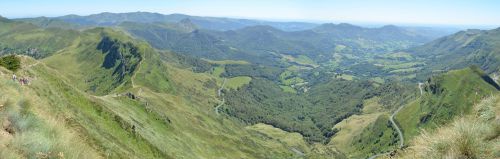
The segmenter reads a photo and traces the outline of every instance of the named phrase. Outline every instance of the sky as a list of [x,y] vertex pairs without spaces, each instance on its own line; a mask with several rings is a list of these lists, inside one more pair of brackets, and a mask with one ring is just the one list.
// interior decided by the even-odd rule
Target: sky
[[258,19],[286,21],[331,22],[354,22],[400,24],[426,24],[449,25],[481,25],[500,26],[500,0],[0,0],[0,15],[9,18],[16,18],[46,16],[50,17],[71,14],[86,15],[104,12],[112,12],[116,13],[142,11],[167,14],[178,13],[191,15]]

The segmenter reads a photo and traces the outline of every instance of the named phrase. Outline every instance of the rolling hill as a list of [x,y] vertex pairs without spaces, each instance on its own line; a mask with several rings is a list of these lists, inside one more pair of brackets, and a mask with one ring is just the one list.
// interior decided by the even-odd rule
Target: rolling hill
[[498,54],[500,45],[499,41],[500,29],[499,28],[491,30],[470,30],[462,31],[452,35],[441,38],[421,46],[409,49],[408,52],[416,56],[426,58],[427,68],[423,71],[425,77],[425,73],[440,71],[444,71],[462,68],[472,65],[476,65],[478,66],[489,74],[498,74],[500,67],[500,58]]

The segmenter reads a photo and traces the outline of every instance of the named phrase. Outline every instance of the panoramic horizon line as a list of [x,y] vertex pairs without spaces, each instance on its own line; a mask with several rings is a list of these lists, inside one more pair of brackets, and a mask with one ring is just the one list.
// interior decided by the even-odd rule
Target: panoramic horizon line
[[455,27],[459,28],[468,27],[480,27],[477,29],[492,28],[500,28],[500,23],[499,25],[489,24],[450,24],[428,23],[417,23],[395,22],[373,21],[366,21],[344,20],[329,20],[307,19],[281,18],[272,18],[254,17],[232,16],[221,16],[199,15],[176,12],[169,13],[165,13],[153,11],[132,11],[122,12],[102,11],[104,12],[99,12],[87,14],[83,14],[73,13],[56,15],[52,16],[48,15],[38,15],[18,17],[13,17],[3,16],[1,13],[0,16],[10,19],[17,19],[34,18],[43,17],[50,18],[54,18],[72,15],[80,16],[82,17],[96,15],[107,13],[114,14],[141,13],[146,13],[166,15],[176,15],[174,14],[183,15],[196,17],[217,18],[222,18],[244,20],[266,21],[269,22],[296,22],[300,23],[323,24],[341,24],[343,23],[356,25],[361,26],[379,27],[391,25],[399,26],[418,27]]

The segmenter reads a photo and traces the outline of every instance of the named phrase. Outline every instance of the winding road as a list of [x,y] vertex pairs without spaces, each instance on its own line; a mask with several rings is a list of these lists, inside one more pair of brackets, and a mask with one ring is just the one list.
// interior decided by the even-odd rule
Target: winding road
[[[395,122],[394,120],[394,116],[403,108],[407,105],[402,105],[404,106],[400,106],[395,112],[393,112],[389,119],[391,123],[394,127],[398,133],[399,138],[400,140],[400,144],[398,148],[399,149],[401,149],[404,145],[404,139],[403,134],[399,127],[398,126]],[[385,153],[377,154],[370,157],[367,159],[374,159],[381,156],[386,155],[391,153],[387,152]],[[420,89],[420,94],[421,96],[419,98],[423,95],[423,88],[422,90],[423,83],[420,83],[419,81],[418,85],[419,91]]]
[[227,80],[225,77],[221,86],[218,90],[218,97],[221,98],[222,98],[222,102],[218,105],[216,106],[214,110],[218,117],[219,113],[219,108],[225,103],[225,99],[223,98],[222,97],[222,90],[223,90],[226,83],[226,79]]

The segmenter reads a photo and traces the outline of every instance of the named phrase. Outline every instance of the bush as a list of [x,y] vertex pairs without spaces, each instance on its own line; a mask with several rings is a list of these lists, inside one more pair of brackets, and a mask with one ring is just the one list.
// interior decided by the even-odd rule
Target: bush
[[9,55],[0,58],[0,66],[2,66],[12,71],[17,71],[20,67],[20,59],[14,55]]

